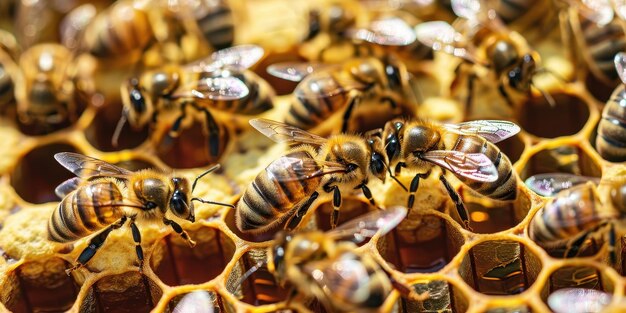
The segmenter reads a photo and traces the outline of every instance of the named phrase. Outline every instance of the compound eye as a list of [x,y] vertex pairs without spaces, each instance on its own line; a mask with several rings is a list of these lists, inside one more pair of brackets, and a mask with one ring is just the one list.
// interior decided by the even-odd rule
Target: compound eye
[[154,209],[158,206],[157,205],[155,202],[149,201],[145,203],[146,210],[147,209]]
[[187,212],[187,207],[184,195],[179,191],[175,191],[170,201],[170,206],[174,213],[179,216],[184,217]]
[[385,167],[381,156],[377,153],[375,153],[372,155],[371,162],[371,169],[373,173],[378,174],[384,172]]
[[146,109],[146,105],[145,100],[140,90],[135,87],[133,87],[130,91],[129,93],[130,101],[132,105],[134,111],[138,113],[143,113]]
[[359,167],[355,164],[349,163],[346,167],[347,172],[352,172],[358,168]]

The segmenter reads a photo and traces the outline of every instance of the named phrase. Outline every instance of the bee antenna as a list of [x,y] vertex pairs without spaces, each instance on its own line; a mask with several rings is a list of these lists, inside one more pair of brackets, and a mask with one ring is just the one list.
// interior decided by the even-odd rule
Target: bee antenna
[[123,128],[127,121],[127,117],[125,113],[123,113],[118,122],[114,131],[111,142],[114,148],[118,146],[118,140],[121,134]]
[[397,179],[397,177],[392,174],[391,169],[391,168],[386,165],[385,166],[387,167],[389,174],[389,175],[395,182],[399,184],[401,188],[408,192],[408,190],[404,184]]
[[235,206],[231,204],[219,202],[217,202],[206,200],[199,198],[195,197],[190,200],[192,201],[196,201],[207,204],[212,204],[217,205],[224,206],[232,208],[235,208]]
[[259,261],[253,266],[244,273],[240,278],[235,285],[236,286],[241,286],[245,280],[249,278],[249,276],[250,276],[268,262],[265,260],[261,260],[263,261]]
[[531,82],[531,85],[537,89],[542,95],[546,100],[550,106],[550,107],[554,108],[556,107],[556,103],[555,100],[549,93],[542,89],[537,87],[534,83]]
[[197,183],[199,179],[200,179],[206,175],[220,168],[221,166],[220,164],[216,164],[201,174],[196,177],[192,185],[192,195]]

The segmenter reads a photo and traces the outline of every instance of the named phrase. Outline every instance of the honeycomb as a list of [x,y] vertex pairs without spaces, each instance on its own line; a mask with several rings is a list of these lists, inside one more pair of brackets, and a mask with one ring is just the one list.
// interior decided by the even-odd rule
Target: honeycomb
[[[75,122],[42,134],[40,129],[31,129],[6,115],[0,120],[0,250],[0,310],[15,312],[171,312],[184,295],[195,290],[208,290],[216,312],[326,312],[320,304],[297,297],[287,305],[288,288],[279,287],[270,272],[263,267],[239,284],[240,277],[266,255],[266,248],[272,244],[272,234],[252,236],[238,232],[233,209],[204,204],[196,206],[196,223],[181,223],[198,245],[191,249],[178,235],[159,225],[140,224],[146,260],[143,272],[138,271],[133,239],[127,226],[113,233],[87,266],[67,276],[65,272],[88,242],[84,239],[68,245],[47,241],[47,221],[59,202],[53,188],[72,176],[51,157],[62,151],[78,152],[133,170],[151,167],[172,170],[191,179],[217,161],[223,169],[200,180],[197,197],[235,204],[244,188],[266,165],[289,149],[284,145],[275,144],[249,127],[245,118],[218,115],[226,137],[218,159],[206,155],[206,138],[197,119],[168,147],[161,147],[165,131],[124,128],[117,148],[110,141],[121,112],[119,84],[128,74],[132,56],[109,64],[86,56],[80,71],[92,78],[80,81],[85,89],[95,86],[103,96],[85,107]],[[470,111],[464,110],[465,93],[449,93],[454,77],[454,58],[438,53],[418,66],[409,62],[422,98],[419,108],[408,114],[436,120],[455,122],[477,119],[505,119],[517,122],[523,128],[519,134],[497,145],[512,161],[518,177],[518,198],[512,202],[497,202],[478,195],[451,177],[470,212],[472,230],[463,229],[456,219],[454,205],[434,177],[423,182],[417,195],[417,206],[398,227],[381,238],[376,236],[358,248],[360,253],[372,255],[384,268],[419,292],[429,292],[429,298],[421,302],[408,301],[394,290],[379,312],[550,312],[546,302],[550,292],[567,287],[593,288],[613,294],[615,302],[623,301],[626,287],[623,236],[617,241],[618,261],[615,268],[609,265],[607,246],[589,239],[580,258],[562,259],[556,251],[546,251],[528,238],[528,222],[549,200],[530,191],[522,182],[534,174],[557,172],[606,178],[622,175],[626,169],[620,164],[604,161],[595,150],[596,129],[604,104],[616,85],[607,84],[584,67],[572,52],[578,47],[563,45],[563,8],[552,7],[549,1],[541,1],[508,26],[523,35],[541,53],[543,65],[566,80],[560,80],[549,74],[538,75],[536,84],[553,97],[557,105],[551,106],[537,91],[514,107],[507,106],[488,82],[476,82],[474,105]],[[236,24],[235,42],[260,44],[267,53],[252,69],[276,90],[275,108],[259,116],[279,120],[289,104],[294,85],[269,76],[264,69],[275,62],[306,60],[328,42],[328,37],[304,44],[298,43],[306,30],[307,13],[311,6],[328,6],[330,1],[230,0]],[[0,5],[1,27],[17,34],[24,48],[38,42],[60,40],[49,31],[57,26],[64,9],[50,4],[42,10],[40,32],[33,33],[23,15],[30,16],[27,2],[4,1]],[[331,207],[330,197],[320,197],[303,222],[305,228],[328,230]],[[385,206],[406,204],[407,195],[396,185],[389,181],[371,185],[376,201]],[[342,205],[340,224],[375,209],[360,195],[348,195]],[[433,3],[417,12],[408,6],[398,10],[423,20],[454,19],[446,4]],[[355,121],[365,120],[377,107],[364,105],[357,110]],[[333,131],[339,121],[332,118],[318,133]],[[337,56],[343,51],[341,47],[328,53]],[[359,6],[355,14],[369,14]],[[407,185],[411,177],[399,177]],[[96,2],[105,8],[108,1]]]

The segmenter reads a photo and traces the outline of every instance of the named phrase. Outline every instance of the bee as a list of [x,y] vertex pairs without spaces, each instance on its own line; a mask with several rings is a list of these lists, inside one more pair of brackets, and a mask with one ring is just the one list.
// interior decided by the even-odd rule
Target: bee
[[596,141],[596,148],[599,154],[606,160],[613,162],[621,162],[626,161],[626,125],[623,123],[626,118],[626,111],[623,106],[626,100],[626,92],[624,87],[626,84],[626,53],[620,52],[614,56],[614,62],[617,74],[625,85],[616,88],[604,107],[602,114],[602,118],[598,126]]
[[72,64],[73,60],[72,53],[62,45],[56,44],[38,44],[23,52],[19,59],[20,75],[19,83],[15,82],[15,96],[17,103],[17,113],[20,122],[25,125],[43,125],[47,126],[60,125],[77,119],[77,107],[72,98],[73,88],[73,83],[68,74],[68,69]]
[[244,115],[255,115],[273,108],[273,99],[274,92],[266,82],[251,71],[245,70],[257,62],[263,55],[263,49],[253,45],[242,45],[214,52],[210,57],[183,66],[169,65],[142,73],[138,78],[132,78],[121,85],[122,100],[124,105],[123,113],[113,138],[114,145],[126,120],[134,129],[140,129],[147,124],[157,122],[157,113],[169,109],[180,110],[180,114],[171,127],[170,134],[173,138],[179,135],[182,123],[188,115],[188,110],[192,109],[204,113],[209,140],[210,155],[216,158],[219,153],[220,141],[220,129],[210,110],[215,110]]
[[465,226],[469,228],[469,219],[467,211],[460,197],[445,178],[445,171],[449,170],[462,182],[475,191],[496,200],[515,200],[517,181],[510,160],[493,144],[511,137],[520,131],[520,127],[510,121],[482,120],[466,122],[458,124],[437,124],[419,120],[406,121],[394,120],[387,123],[381,133],[374,132],[370,135],[381,137],[385,147],[385,153],[390,168],[394,168],[394,175],[398,176],[403,168],[416,173],[410,184],[408,203],[409,210],[413,207],[415,196],[421,179],[427,178],[434,166],[438,166],[444,170],[439,178],[453,202]]
[[285,118],[285,123],[303,129],[310,129],[320,124],[338,112],[343,111],[341,133],[347,132],[351,116],[355,106],[361,101],[375,99],[389,104],[394,111],[399,111],[399,104],[410,106],[416,105],[414,95],[408,85],[409,75],[404,64],[393,57],[381,59],[369,57],[353,59],[340,65],[329,65],[305,63],[287,63],[275,64],[268,67],[268,72],[274,76],[293,81],[300,81],[293,93],[295,98],[291,104]]
[[615,180],[598,182],[602,184],[607,184],[609,188],[609,198],[604,202],[597,190],[598,184],[597,179],[589,178],[583,183],[585,179],[571,174],[557,173],[559,174],[542,174],[539,178],[532,177],[526,182],[533,191],[543,194],[547,191],[555,196],[533,217],[529,225],[529,237],[539,245],[545,248],[558,248],[565,247],[564,257],[569,258],[578,255],[581,247],[585,241],[596,233],[602,233],[606,234],[609,247],[609,254],[612,264],[616,264],[615,244],[616,238],[615,225],[622,217],[626,209],[626,185],[623,181]]
[[622,300],[618,301],[614,304],[610,304],[613,300],[613,295],[600,290],[585,288],[564,288],[552,292],[548,298],[547,302],[550,308],[557,313],[578,313],[623,312],[626,308],[626,303]]
[[141,245],[141,234],[135,223],[137,219],[152,222],[159,221],[169,226],[193,247],[195,243],[176,221],[167,218],[168,212],[182,219],[195,222],[193,201],[233,207],[229,204],[214,202],[191,197],[197,181],[205,175],[217,169],[220,165],[215,165],[196,178],[192,185],[184,178],[150,169],[133,172],[97,159],[74,153],[65,152],[55,154],[55,158],[59,163],[77,176],[61,183],[54,191],[62,200],[53,212],[48,224],[48,239],[55,242],[66,243],[78,240],[97,232],[90,240],[88,245],[79,255],[76,265],[66,271],[68,275],[73,271],[87,264],[103,244],[111,231],[121,228],[128,221],[135,242],[140,272],[143,268],[143,251]]
[[19,68],[14,59],[19,55],[19,49],[14,36],[8,32],[0,29],[0,112],[5,111],[6,107],[14,101],[15,93],[14,91],[15,87],[15,79],[14,75],[19,72]]
[[[351,135],[336,135],[326,139],[286,124],[264,119],[252,119],[249,124],[273,141],[307,145],[297,147],[287,154],[272,161],[247,187],[237,205],[236,222],[238,229],[245,233],[258,234],[274,228],[284,222],[284,229],[295,229],[305,215],[313,202],[318,198],[320,192],[332,194],[334,208],[330,220],[331,227],[336,227],[342,200],[342,191],[360,189],[371,204],[376,205],[368,185],[369,177],[374,176],[384,181],[387,169],[383,156],[382,142]],[[319,147],[317,151],[312,146]]]
[[[357,244],[378,233],[382,236],[387,233],[403,220],[407,212],[405,207],[392,207],[385,210],[372,212],[348,222],[333,230],[326,232],[314,231],[295,233],[279,232],[267,252],[267,268],[281,285],[292,284],[297,292],[307,297],[313,297],[322,303],[329,312],[347,311],[351,312],[375,310],[381,306],[394,288],[413,300],[422,301],[427,298],[427,294],[416,294],[411,287],[393,278],[392,274],[384,269],[379,262],[368,254],[356,252]],[[265,263],[259,262],[241,277],[241,282]]]
[[[457,67],[456,72],[463,71],[465,66],[471,65],[468,75],[456,75],[467,79],[467,84],[468,95],[466,99],[466,108],[471,109],[474,90],[474,80],[479,77],[480,69],[487,69],[498,83],[498,91],[508,105],[513,106],[513,102],[507,90],[529,95],[533,86],[533,78],[538,73],[548,71],[539,67],[540,57],[537,51],[533,50],[521,35],[506,28],[502,22],[493,14],[493,10],[484,9],[480,2],[457,0],[453,0],[452,4],[455,14],[466,21],[463,33],[456,31],[449,23],[442,21],[423,22],[415,27],[417,40],[437,51],[441,51],[462,58],[463,62]],[[550,104],[554,106],[554,99],[547,93],[542,90],[538,89]],[[460,83],[456,80],[452,88]]]

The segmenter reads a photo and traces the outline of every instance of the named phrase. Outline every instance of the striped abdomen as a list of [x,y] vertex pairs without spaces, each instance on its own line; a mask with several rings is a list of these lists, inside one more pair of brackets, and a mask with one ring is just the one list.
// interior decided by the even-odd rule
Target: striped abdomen
[[332,73],[326,71],[325,75],[318,75],[313,79],[305,79],[299,84],[294,92],[296,99],[292,103],[285,119],[285,123],[303,129],[310,129],[320,124],[347,105],[349,98],[346,93],[340,92],[336,92],[330,96],[326,96],[322,94],[328,91],[339,90],[344,90],[341,84]]
[[[268,165],[245,190],[237,206],[237,226],[241,231],[259,232],[280,222],[289,216],[289,212],[298,204],[309,197],[318,187],[321,180],[320,176],[304,179],[298,179],[299,173],[321,170],[322,166],[317,166],[317,170],[304,167],[298,160],[302,160],[306,164],[313,164],[315,158],[307,151],[295,151],[277,159]],[[277,178],[293,178],[287,181]]]
[[218,50],[226,48],[231,46],[234,40],[234,25],[231,7],[223,1],[219,1],[218,5],[210,8],[206,8],[206,13],[196,19],[199,28],[204,37],[212,46]]
[[480,182],[459,176],[458,179],[477,192],[493,199],[500,200],[512,200],[516,198],[517,186],[516,176],[511,163],[507,156],[502,153],[496,146],[479,136],[473,136],[459,135],[454,145],[450,150],[460,151],[467,153],[483,153],[491,160],[497,169],[498,179],[494,182]]
[[[240,99],[232,100],[213,100],[206,102],[207,106],[221,111],[245,115],[256,115],[272,109],[274,107],[272,97],[274,93],[270,86],[261,78],[251,71],[246,71],[239,73],[230,73],[232,77],[236,77],[246,84],[249,91],[248,95]],[[222,76],[222,74],[214,76]]]
[[606,160],[613,162],[621,162],[626,161],[626,92],[623,85],[615,90],[611,97],[608,101],[603,110],[602,118],[598,126],[598,134],[596,140],[596,148],[600,155]]
[[14,97],[14,86],[13,81],[11,77],[4,66],[4,65],[0,64],[0,111],[2,111],[2,106],[3,106],[13,101]]
[[507,24],[512,22],[516,20],[524,15],[532,9],[536,9],[539,4],[537,0],[500,0],[497,7],[496,11],[498,16]]
[[110,181],[98,181],[78,188],[70,193],[62,200],[54,211],[49,221],[48,226],[49,239],[58,242],[71,242],[77,240],[95,232],[113,223],[122,217],[123,211],[121,207],[106,205],[108,203],[121,201],[123,197],[117,185]]
[[610,82],[616,82],[618,78],[617,73],[615,70],[614,57],[619,52],[626,51],[626,37],[623,30],[616,20],[604,26],[599,26],[595,23],[590,21],[579,15],[581,30],[585,46],[582,53],[589,53],[589,57],[594,64],[589,64],[592,70],[596,68],[596,75],[602,75],[602,78]]
[[577,237],[584,231],[592,230],[599,225],[603,224],[616,215],[608,206],[603,206],[596,192],[593,184],[589,183],[565,190],[561,192],[534,216],[530,224],[529,231],[530,238],[542,246],[560,246],[568,241]]

